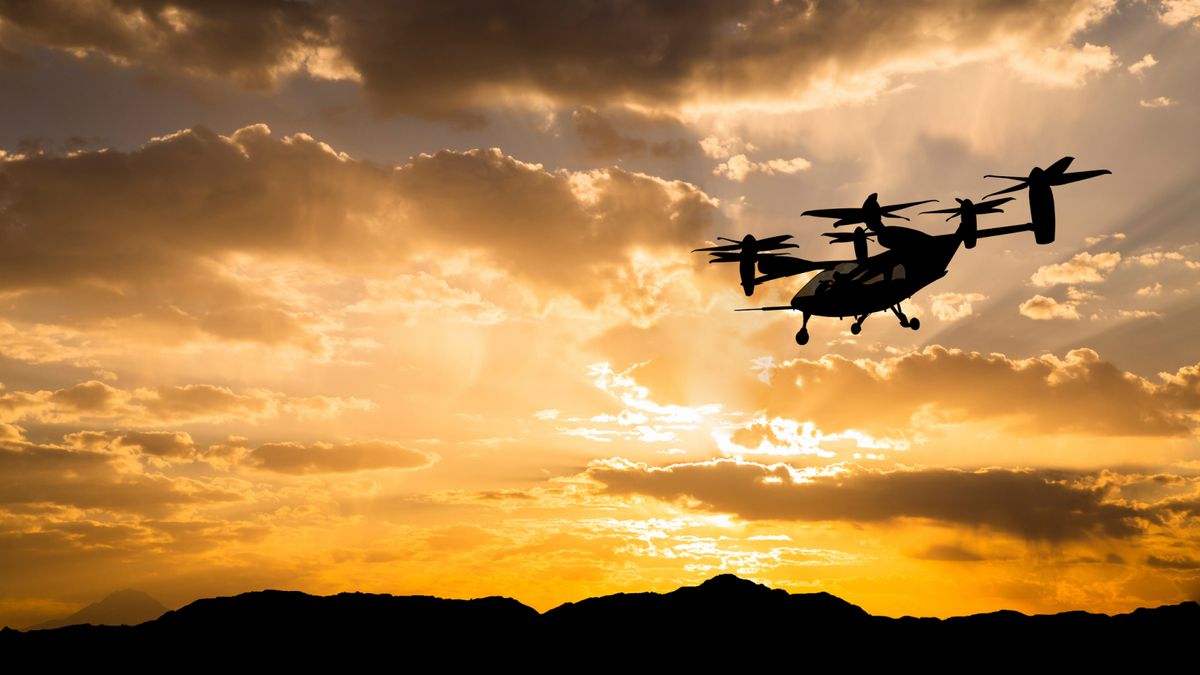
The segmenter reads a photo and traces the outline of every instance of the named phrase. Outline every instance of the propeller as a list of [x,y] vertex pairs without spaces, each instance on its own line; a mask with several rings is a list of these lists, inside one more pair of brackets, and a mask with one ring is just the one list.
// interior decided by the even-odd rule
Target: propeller
[[865,224],[872,230],[883,229],[882,218],[896,218],[910,220],[894,212],[922,204],[934,202],[938,200],[927,200],[887,205],[879,205],[877,193],[871,193],[860,207],[807,210],[800,215],[836,219],[832,226],[839,227],[844,225]]
[[695,249],[692,252],[707,252],[711,257],[708,263],[739,263],[739,276],[745,295],[750,296],[756,283],[755,278],[756,263],[762,259],[782,256],[785,254],[777,252],[785,249],[798,248],[798,244],[786,243],[793,235],[779,235],[758,240],[753,235],[747,234],[740,241],[718,236],[719,240],[731,242],[727,244]]
[[944,209],[934,210],[919,212],[922,214],[951,214],[945,219],[948,221],[956,217],[960,217],[968,213],[977,215],[1003,212],[998,206],[1015,199],[1011,197],[1007,197],[999,199],[977,203],[973,203],[970,199],[955,198],[960,206]]
[[854,232],[849,233],[845,232],[835,232],[823,233],[822,236],[831,237],[830,244],[841,243],[849,243],[856,242],[860,240],[865,241],[874,241],[874,237],[868,234],[861,228],[857,228]]
[[1027,176],[985,175],[986,178],[998,178],[1019,181],[1019,184],[986,195],[985,199],[998,195],[1009,193],[1036,186],[1050,187],[1063,185],[1111,173],[1111,171],[1104,169],[1067,173],[1066,170],[1075,159],[1068,156],[1060,159],[1045,169],[1034,167]]
[[865,261],[868,256],[867,242],[875,240],[863,227],[859,226],[851,233],[839,232],[823,233],[823,236],[830,237],[830,244],[841,243],[853,243],[856,260],[860,261]]
[[750,252],[758,253],[791,248],[798,248],[798,244],[786,243],[793,235],[779,235],[758,240],[751,235],[746,235],[741,241],[718,236],[717,240],[732,242],[729,244],[695,249],[691,252],[709,252],[715,256],[720,253],[731,252],[743,253]]

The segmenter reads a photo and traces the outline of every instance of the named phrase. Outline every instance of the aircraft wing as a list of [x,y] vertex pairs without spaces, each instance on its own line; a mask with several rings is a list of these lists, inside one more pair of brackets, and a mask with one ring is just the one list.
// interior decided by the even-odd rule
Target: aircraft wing
[[812,261],[801,258],[796,258],[788,256],[774,256],[770,257],[759,257],[758,262],[758,269],[764,276],[755,279],[756,283],[791,276],[797,275],[816,270],[829,270],[845,262],[844,260],[830,261]]
[[978,229],[975,234],[976,238],[983,238],[1023,232],[1033,231],[1033,226],[1031,222],[1024,224]]
[[831,208],[829,209],[823,209],[809,210],[802,213],[801,216],[812,216],[828,218],[845,219],[849,218],[853,219],[862,217],[862,208]]

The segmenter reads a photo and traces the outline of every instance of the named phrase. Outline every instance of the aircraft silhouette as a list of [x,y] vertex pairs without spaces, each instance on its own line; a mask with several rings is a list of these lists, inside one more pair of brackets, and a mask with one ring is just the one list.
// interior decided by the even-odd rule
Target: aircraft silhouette
[[[905,316],[900,303],[947,274],[949,265],[961,245],[972,250],[979,239],[1028,231],[1032,231],[1037,245],[1051,244],[1055,238],[1055,214],[1052,187],[1112,173],[1105,169],[1065,173],[1074,158],[1065,156],[1045,169],[1034,167],[1027,176],[984,176],[1020,181],[1017,185],[989,194],[983,199],[1028,188],[1031,223],[978,229],[978,215],[1004,212],[998,207],[1014,199],[1009,197],[976,203],[969,199],[955,198],[959,206],[920,213],[950,214],[946,220],[960,218],[960,225],[953,234],[933,235],[912,228],[883,224],[884,218],[909,220],[895,212],[937,200],[926,200],[881,206],[877,194],[870,194],[860,207],[807,210],[800,215],[836,219],[832,226],[859,225],[853,232],[823,233],[832,243],[853,243],[854,260],[813,261],[787,255],[783,250],[799,247],[789,241],[793,235],[780,235],[758,240],[748,233],[740,240],[717,237],[730,243],[693,250],[710,254],[710,263],[738,262],[741,285],[747,297],[761,283],[821,270],[798,291],[788,305],[740,309],[736,311],[798,311],[803,313],[803,324],[795,339],[802,346],[810,340],[807,325],[811,316],[854,317],[851,332],[857,336],[869,314],[890,310],[904,327],[919,330],[920,320]],[[869,256],[868,242],[873,240],[886,250]]]

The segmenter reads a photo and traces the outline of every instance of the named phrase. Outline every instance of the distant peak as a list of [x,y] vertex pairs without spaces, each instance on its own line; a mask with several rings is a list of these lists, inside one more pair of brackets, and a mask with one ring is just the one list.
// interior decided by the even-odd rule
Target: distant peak
[[107,625],[137,624],[157,618],[168,609],[147,593],[132,589],[125,589],[111,593],[99,601],[85,607],[68,617],[47,621],[29,628],[34,629],[43,629],[82,624]]
[[726,573],[715,576],[703,582],[699,587],[711,590],[755,590],[760,589],[769,590],[761,584],[739,577],[733,574]]
[[146,592],[134,589],[123,589],[111,593],[101,600],[100,603],[106,603],[112,601],[148,600],[157,604],[156,600]]

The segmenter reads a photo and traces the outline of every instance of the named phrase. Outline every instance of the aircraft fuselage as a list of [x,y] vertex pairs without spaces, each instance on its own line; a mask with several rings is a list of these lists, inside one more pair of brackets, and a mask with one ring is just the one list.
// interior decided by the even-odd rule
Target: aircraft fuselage
[[931,235],[909,228],[889,226],[878,239],[889,249],[861,262],[848,261],[815,276],[798,291],[789,304],[793,309],[812,315],[834,317],[859,316],[886,310],[907,299],[922,288],[943,277],[962,240],[960,234]]

